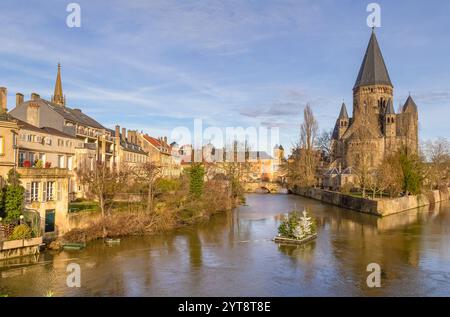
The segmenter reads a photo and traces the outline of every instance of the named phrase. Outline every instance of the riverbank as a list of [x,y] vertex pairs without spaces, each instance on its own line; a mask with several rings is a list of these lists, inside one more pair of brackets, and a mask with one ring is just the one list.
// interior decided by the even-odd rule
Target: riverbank
[[449,188],[431,191],[423,194],[407,196],[389,199],[390,198],[382,198],[372,199],[356,197],[337,192],[330,191],[317,188],[296,188],[291,190],[292,193],[301,196],[314,199],[329,204],[348,209],[383,217],[413,209],[422,207],[449,200],[450,199]]
[[[252,194],[247,196],[246,205],[237,207],[234,211],[218,214],[211,217],[210,221],[158,234],[123,238],[120,244],[109,245],[100,240],[92,242],[81,252],[66,251],[56,252],[46,251],[32,258],[19,258],[0,268],[0,294],[7,294],[11,297],[24,296],[45,296],[50,290],[55,296],[74,297],[93,296],[103,297],[142,296],[147,297],[182,296],[236,296],[240,297],[273,296],[448,296],[450,292],[450,230],[450,203],[438,204],[432,208],[424,208],[382,218],[351,211],[294,195],[260,195]],[[294,208],[301,209],[306,208],[317,221],[318,238],[300,247],[276,244],[272,240],[283,216]],[[381,288],[368,288],[366,268],[369,263],[379,263],[383,271]],[[81,268],[81,287],[67,288],[67,266],[76,262]]]
[[104,216],[99,212],[91,212],[69,215],[68,222],[72,229],[64,234],[52,247],[59,248],[62,243],[83,243],[105,238],[119,238],[128,236],[151,235],[202,222],[208,221],[212,215],[229,211],[238,206],[242,201],[232,195],[228,183],[220,182],[211,182],[207,184],[201,197],[195,198],[186,194],[174,193],[166,195],[164,199],[156,203],[154,211],[147,211],[145,203],[132,203],[128,206],[122,205]]

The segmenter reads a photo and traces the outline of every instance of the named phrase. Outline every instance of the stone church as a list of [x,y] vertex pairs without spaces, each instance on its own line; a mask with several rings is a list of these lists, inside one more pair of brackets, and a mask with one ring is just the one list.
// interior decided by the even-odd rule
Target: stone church
[[394,89],[374,31],[373,30],[370,39],[362,64],[353,89],[353,112],[350,118],[346,106],[343,102],[332,136],[332,168],[341,171],[356,168],[362,164],[373,168],[378,166],[386,154],[394,152],[404,147],[412,153],[416,153],[418,149],[418,108],[410,95],[397,114],[394,108]]

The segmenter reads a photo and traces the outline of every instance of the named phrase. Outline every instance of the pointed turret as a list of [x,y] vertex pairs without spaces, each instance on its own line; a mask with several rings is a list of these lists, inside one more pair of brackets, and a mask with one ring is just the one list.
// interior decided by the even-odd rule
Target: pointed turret
[[393,105],[390,100],[389,100],[386,107],[386,111],[385,114],[395,115],[395,111]]
[[58,62],[58,71],[55,86],[54,94],[52,97],[52,102],[57,104],[61,106],[65,106],[65,98],[63,94],[62,84],[61,77],[61,66]]
[[333,139],[341,139],[344,134],[347,130],[349,128],[350,122],[345,103],[342,103],[341,110],[338,118],[335,125],[332,136]]
[[406,101],[404,105],[402,110],[406,113],[407,112],[417,112],[417,108],[418,109],[416,104],[412,98],[413,97],[409,96]]
[[374,31],[373,31],[364,57],[357,79],[355,84],[354,89],[360,86],[375,85],[379,84],[382,85],[386,85],[393,86],[388,73],[377,39]]
[[345,103],[342,103],[341,110],[338,118],[341,119],[349,119],[348,113],[346,107]]

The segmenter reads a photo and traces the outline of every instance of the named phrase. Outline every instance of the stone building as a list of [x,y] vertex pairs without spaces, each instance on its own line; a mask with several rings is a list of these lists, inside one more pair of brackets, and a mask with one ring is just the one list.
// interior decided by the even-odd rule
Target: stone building
[[335,168],[339,171],[364,165],[368,168],[376,168],[383,159],[386,154],[394,152],[405,146],[411,153],[417,153],[418,147],[418,108],[410,95],[398,114],[394,108],[394,87],[392,83],[379,46],[375,32],[372,32],[364,58],[353,89],[353,113],[351,118],[348,114],[346,104],[342,105],[332,136],[332,161],[331,168]]
[[148,152],[143,149],[139,143],[136,131],[128,131],[128,134],[126,128],[122,128],[122,132],[120,132],[120,126],[117,125],[113,134],[116,140],[115,142],[116,146],[115,160],[119,169],[121,165],[125,165],[132,168],[137,167],[142,164],[148,161],[149,157]]
[[[16,119],[7,113],[7,107],[6,88],[0,88],[1,97],[0,102],[0,183],[2,187],[6,182],[8,172],[14,168],[20,175],[20,181],[25,190],[25,200],[24,204],[25,210],[32,211],[39,214],[42,230],[45,238],[52,238],[65,232],[67,220],[69,197],[69,188],[70,172],[66,165],[58,168],[58,154],[49,143],[59,143],[55,140],[65,139],[64,141],[75,142],[74,138],[52,129],[40,129]],[[58,153],[73,154],[71,149],[75,147],[75,143],[71,144],[64,142],[64,148]],[[25,164],[25,160],[30,163]]]
[[31,100],[25,101],[23,94],[16,94],[16,107],[10,111],[10,115],[33,126],[40,128],[50,128],[74,137],[83,142],[83,146],[88,150],[95,151],[96,160],[104,162],[110,166],[114,166],[115,160],[114,161],[115,144],[112,130],[108,129],[91,117],[83,113],[81,109],[71,108],[66,105],[66,99],[63,94],[61,78],[61,68],[58,64],[58,71],[56,80],[54,93],[50,101],[46,100],[36,93],[31,93]]

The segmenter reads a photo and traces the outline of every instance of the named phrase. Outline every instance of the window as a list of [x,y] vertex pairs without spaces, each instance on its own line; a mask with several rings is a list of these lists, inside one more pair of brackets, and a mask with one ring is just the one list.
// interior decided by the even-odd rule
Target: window
[[64,168],[64,160],[65,160],[63,155],[58,155],[58,168]]
[[45,188],[46,186],[44,193],[45,201],[50,201],[54,200],[54,183],[53,181],[49,181],[47,182]]
[[74,157],[71,156],[67,157],[67,168],[70,170],[72,170],[73,166],[72,167],[73,163],[73,158]]
[[45,232],[54,232],[55,230],[55,210],[53,209],[49,210],[46,210],[45,213]]
[[26,159],[26,152],[20,151],[19,154],[19,166],[23,166],[23,164]]
[[38,201],[39,193],[39,182],[32,182],[31,185],[30,200],[31,202],[36,201]]
[[1,156],[4,155],[4,149],[5,151],[4,146],[4,137],[2,136],[0,136],[0,154]]
[[64,140],[60,139],[58,139],[58,146],[64,146]]

